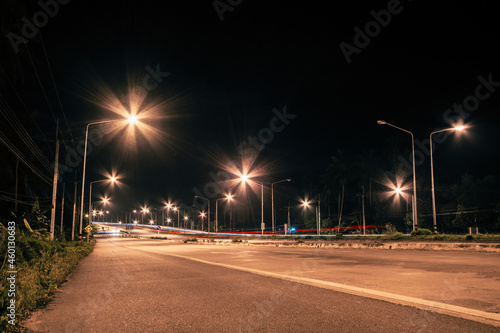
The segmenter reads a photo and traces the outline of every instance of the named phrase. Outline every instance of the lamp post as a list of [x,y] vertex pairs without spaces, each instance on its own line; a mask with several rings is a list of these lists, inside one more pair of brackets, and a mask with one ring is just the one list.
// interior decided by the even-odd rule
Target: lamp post
[[[89,205],[88,212],[90,213],[92,210],[91,206],[92,192],[92,184],[95,183],[106,181],[111,181],[109,182],[113,183],[117,180],[116,179],[115,177],[110,177],[112,178],[99,180],[91,182],[90,183],[89,200]],[[91,219],[89,219],[90,224],[91,223]]]
[[[86,129],[85,139],[84,152],[83,171],[82,174],[82,190],[81,201],[80,220],[80,224],[79,233],[82,234],[83,217],[84,199],[85,185],[86,163],[87,156],[88,134],[89,128],[91,125],[95,125],[119,121],[121,120],[106,120],[104,121],[94,122],[87,124]],[[134,116],[130,116],[129,115],[128,120],[131,124],[134,124],[137,120],[138,119]],[[89,211],[89,215],[90,217],[90,213]]]
[[275,229],[275,223],[274,206],[274,195],[273,188],[274,184],[277,184],[283,182],[289,182],[292,180],[290,179],[284,179],[286,180],[282,180],[275,182],[274,181],[271,185],[272,191],[272,230],[274,233]]
[[178,229],[180,226],[180,219],[179,215],[180,209],[177,207],[173,207],[173,210],[176,211],[177,211],[178,218],[178,222],[177,227]]
[[[321,219],[320,216],[319,205],[316,205],[316,214],[317,230],[317,234],[319,237],[320,233],[321,226],[320,223]],[[304,207],[304,209],[306,209],[312,204],[309,202],[304,200],[302,204]]]
[[412,143],[412,154],[413,176],[413,188],[414,212],[413,217],[414,225],[413,227],[416,232],[418,231],[417,205],[416,186],[416,182],[415,161],[415,150],[414,137],[413,133],[407,130],[401,128],[397,126],[391,124],[383,120],[379,120],[378,119],[377,124],[382,125],[387,125],[407,133],[411,135]]
[[[404,199],[404,196],[405,194],[411,197],[412,207],[412,215],[414,215],[415,211],[415,207],[414,205],[415,203],[413,199],[413,195],[411,193],[407,193],[403,192],[401,188],[399,187],[398,187],[393,190],[393,193],[398,196],[402,195]],[[415,230],[415,225],[413,225],[413,229]]]
[[200,216],[202,221],[201,226],[203,232],[203,220],[206,215],[206,213],[204,212],[200,212]]
[[[256,183],[261,185],[261,226],[262,232],[263,234],[264,226],[264,186],[262,182],[252,180]],[[246,182],[248,179],[249,178],[245,175],[243,175],[239,178],[242,182]]]
[[[210,200],[207,198],[202,197],[198,196],[195,196],[195,198],[200,198],[198,199],[206,200],[208,202],[208,206],[207,221],[208,228],[207,229],[209,233],[210,231]],[[202,220],[202,232],[203,230],[203,218]]]
[[466,126],[456,126],[456,127],[444,129],[432,132],[430,135],[430,152],[431,174],[431,184],[432,198],[433,220],[433,225],[434,233],[437,234],[437,220],[436,216],[435,195],[434,179],[433,162],[433,144],[432,135],[438,133],[442,132],[456,130],[454,131],[459,131],[463,130]]
[[233,198],[232,197],[230,194],[222,198],[216,199],[216,210],[215,227],[215,233],[219,232],[218,231],[218,204],[217,204],[219,200],[221,200],[225,199],[229,201]]

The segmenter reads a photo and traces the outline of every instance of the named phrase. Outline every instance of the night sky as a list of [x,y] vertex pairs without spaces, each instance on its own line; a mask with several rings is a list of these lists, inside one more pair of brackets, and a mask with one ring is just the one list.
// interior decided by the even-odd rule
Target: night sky
[[[445,4],[421,1],[381,1],[336,3],[275,1],[73,1],[58,5],[57,11],[28,43],[19,45],[20,51],[16,55],[7,36],[10,31],[20,35],[24,16],[33,23],[33,15],[43,10],[36,1],[6,1],[2,6],[2,96],[23,124],[48,160],[53,163],[55,148],[56,118],[59,120],[63,164],[69,151],[83,141],[86,124],[107,119],[121,119],[120,115],[108,109],[107,102],[147,93],[144,105],[156,105],[153,117],[140,119],[157,133],[136,131],[136,142],[124,140],[127,131],[100,125],[102,140],[88,153],[87,182],[100,179],[108,172],[119,172],[123,186],[106,190],[122,211],[145,204],[159,207],[162,201],[171,200],[191,206],[197,188],[206,197],[206,186],[227,160],[242,161],[240,151],[252,147],[261,150],[252,167],[262,171],[259,181],[268,183],[291,177],[293,182],[280,185],[280,195],[307,195],[308,182],[317,182],[338,149],[352,157],[374,148],[384,164],[392,141],[406,151],[411,148],[410,135],[375,122],[380,119],[413,132],[424,155],[430,133],[462,121],[469,126],[465,135],[453,135],[436,146],[434,157],[436,177],[452,183],[466,172],[481,177],[490,174],[499,175],[500,111],[499,24],[498,13],[487,1],[457,1]],[[29,152],[4,117],[0,117],[0,128],[21,151]],[[74,178],[81,180],[82,165],[77,161],[62,175],[72,192]],[[416,175],[428,177],[429,160],[426,154]],[[2,156],[12,160],[12,153],[2,147]],[[12,183],[6,182],[5,191],[12,192]],[[418,185],[425,191],[428,179]],[[131,107],[123,101],[123,111]],[[96,187],[96,194],[104,191]]]

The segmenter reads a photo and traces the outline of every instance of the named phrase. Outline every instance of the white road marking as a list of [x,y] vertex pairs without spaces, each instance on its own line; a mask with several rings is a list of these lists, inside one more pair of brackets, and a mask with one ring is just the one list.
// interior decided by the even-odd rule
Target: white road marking
[[213,262],[192,257],[169,253],[163,253],[167,255],[207,264],[251,273],[300,283],[342,292],[364,297],[386,301],[397,304],[411,306],[425,310],[432,311],[481,322],[498,327],[500,327],[500,314],[494,313],[438,302],[432,301],[401,295],[359,287],[321,280],[289,275],[249,268],[228,264]]

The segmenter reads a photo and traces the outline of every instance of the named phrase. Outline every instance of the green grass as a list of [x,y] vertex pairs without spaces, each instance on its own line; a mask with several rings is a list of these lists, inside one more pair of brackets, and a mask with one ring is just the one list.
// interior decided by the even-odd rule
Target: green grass
[[[0,293],[2,297],[0,304],[2,311],[0,319],[0,331],[5,332],[18,330],[20,320],[34,310],[47,304],[52,294],[56,291],[57,287],[65,281],[67,276],[76,266],[81,259],[92,252],[95,241],[88,243],[50,241],[43,237],[37,237],[33,235],[19,233],[16,242],[16,267],[17,271],[16,282],[16,326],[9,325],[6,308],[10,299],[7,295],[8,287],[6,283],[7,273],[7,264],[3,265],[0,275]],[[4,253],[6,239],[0,245],[0,253]]]

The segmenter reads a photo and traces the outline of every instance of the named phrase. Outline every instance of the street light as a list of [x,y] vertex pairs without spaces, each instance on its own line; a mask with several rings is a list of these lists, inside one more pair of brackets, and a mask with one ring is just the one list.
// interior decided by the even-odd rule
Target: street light
[[[319,237],[321,228],[320,222],[321,220],[320,216],[319,205],[316,205],[316,214],[317,230],[317,234]],[[303,200],[302,204],[304,208],[304,209],[308,209],[311,204],[309,201]]]
[[[262,182],[260,182],[252,180],[253,181],[256,183],[261,185],[261,227],[263,233],[264,227],[264,186]],[[247,175],[243,175],[239,178],[242,182],[246,182],[248,179]]]
[[221,200],[225,199],[229,201],[232,199],[232,195],[229,194],[222,198],[216,199],[216,211],[215,228],[215,233],[219,232],[218,231],[218,204],[217,204],[219,200]]
[[[80,220],[80,224],[79,233],[82,234],[83,217],[84,199],[85,185],[86,163],[87,156],[88,134],[89,128],[91,125],[95,125],[114,122],[121,121],[119,120],[106,120],[104,121],[94,122],[87,124],[86,129],[85,139],[84,152],[83,171],[82,174],[82,190],[81,201]],[[128,121],[131,125],[137,122],[137,117],[132,115],[128,117]]]
[[180,226],[180,216],[179,218],[180,209],[177,208],[179,207],[173,207],[174,213],[176,210],[178,217],[178,221],[177,228],[181,227]]
[[416,187],[415,156],[415,150],[414,137],[413,133],[407,130],[401,128],[397,126],[391,124],[383,120],[379,120],[378,119],[377,124],[382,125],[386,125],[390,126],[407,133],[411,135],[412,143],[412,153],[413,175],[413,187],[414,195],[413,193],[414,207],[414,213],[413,218],[414,224],[413,229],[414,227],[414,231],[418,231],[417,205]]
[[433,219],[433,223],[434,233],[437,234],[437,221],[436,216],[435,195],[434,179],[433,162],[433,144],[432,135],[438,133],[448,131],[454,131],[452,130],[459,131],[465,129],[465,126],[461,125],[460,126],[456,126],[452,128],[448,128],[432,132],[430,135],[430,151],[431,173],[431,185],[432,197]]
[[[415,203],[413,199],[413,195],[410,193],[403,192],[402,188],[398,186],[399,187],[394,188],[393,190],[393,194],[399,197],[400,195],[404,197],[406,195],[410,196],[411,197],[412,207],[412,215],[414,215],[415,207],[414,205]],[[415,227],[414,225],[413,227]],[[406,198],[405,199],[406,201]],[[407,201],[408,203],[408,200]]]
[[[202,197],[198,196],[195,196],[195,198],[198,198],[203,200],[207,200],[208,204],[208,208],[207,221],[208,228],[207,229],[209,233],[210,231],[210,200],[207,198]],[[202,220],[202,232],[203,230],[203,218]]]
[[[115,177],[112,177],[108,179],[105,179],[94,181],[90,183],[89,200],[89,210],[87,211],[91,212],[92,209],[91,208],[92,190],[92,184],[95,183],[107,181],[109,181],[112,183],[113,183],[117,180],[116,179]],[[89,219],[90,224],[91,223],[91,219]],[[106,201],[104,202],[107,202],[107,197],[106,199],[105,197]]]
[[202,224],[202,232],[203,230],[203,220],[206,216],[206,213],[204,212],[200,212],[200,215],[202,222],[201,226]]
[[274,207],[274,198],[273,185],[278,183],[285,182],[289,182],[292,180],[290,179],[284,179],[286,180],[281,180],[273,183],[271,184],[272,190],[272,230],[274,233],[275,229],[275,224]]

